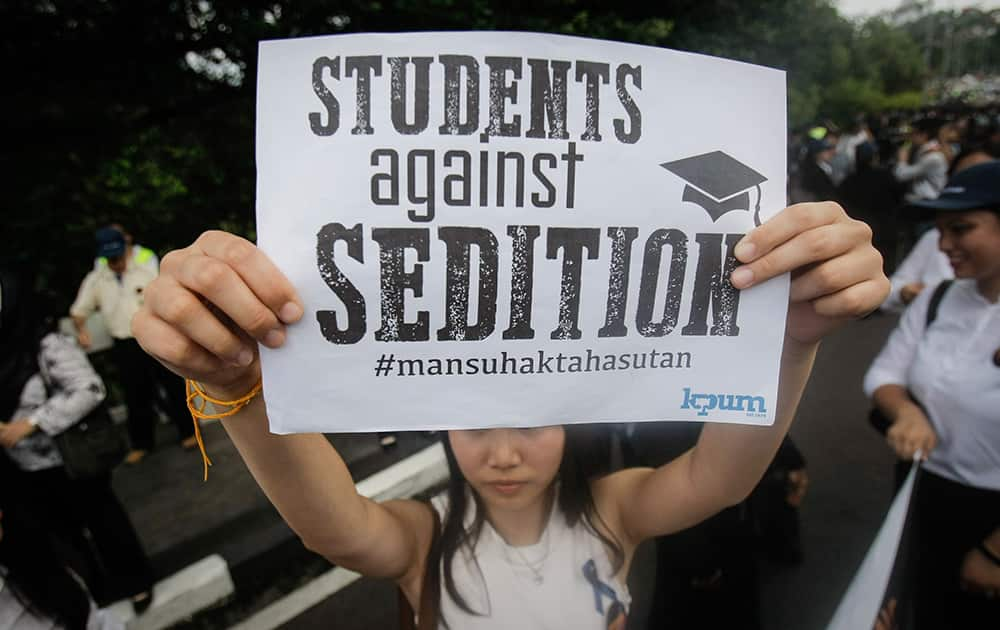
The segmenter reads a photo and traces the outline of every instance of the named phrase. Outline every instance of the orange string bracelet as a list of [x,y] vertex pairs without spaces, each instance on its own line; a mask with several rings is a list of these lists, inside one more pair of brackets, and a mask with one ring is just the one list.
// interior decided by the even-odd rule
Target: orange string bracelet
[[[203,458],[204,468],[204,480],[207,481],[209,467],[212,463],[208,456],[201,432],[199,420],[204,419],[219,419],[232,416],[237,413],[250,403],[262,390],[262,382],[259,380],[248,393],[239,398],[228,401],[219,400],[207,395],[199,383],[191,379],[185,379],[187,407],[192,416],[194,426],[195,436]],[[229,407],[223,411],[217,411],[211,414],[205,411],[207,403],[212,403],[216,408]],[[200,406],[195,400],[201,399]]]

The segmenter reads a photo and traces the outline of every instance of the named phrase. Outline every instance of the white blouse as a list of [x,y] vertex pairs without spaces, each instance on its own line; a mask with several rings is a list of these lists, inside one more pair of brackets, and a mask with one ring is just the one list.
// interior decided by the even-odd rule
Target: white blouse
[[963,484],[1000,491],[1000,365],[1000,304],[989,303],[978,291],[974,280],[959,279],[949,288],[940,304],[936,320],[925,330],[926,313],[934,287],[928,287],[910,305],[865,376],[864,389],[869,397],[882,385],[894,384],[906,387],[925,410],[938,437],[938,444],[931,452],[925,466],[930,471]]
[[954,274],[946,255],[939,248],[940,233],[935,227],[923,234],[893,274],[891,278],[891,292],[880,308],[888,312],[902,312],[907,305],[902,302],[901,291],[904,286],[914,283],[923,283],[927,290],[933,291],[934,287],[943,280],[953,278]]

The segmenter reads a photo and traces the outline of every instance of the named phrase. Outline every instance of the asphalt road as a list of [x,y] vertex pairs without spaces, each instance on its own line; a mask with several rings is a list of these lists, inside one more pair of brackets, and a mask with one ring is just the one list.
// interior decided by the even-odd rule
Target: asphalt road
[[[893,458],[879,436],[866,423],[868,404],[860,388],[864,372],[896,322],[893,316],[877,316],[850,324],[824,342],[792,432],[794,439],[807,459],[811,483],[801,513],[805,560],[799,567],[762,566],[762,605],[763,627],[767,630],[824,629],[874,536],[891,502]],[[396,627],[396,597],[394,587],[385,581],[362,579],[293,619],[282,627],[289,630],[310,630],[314,628],[335,628],[339,630],[365,630]],[[638,559],[632,581],[640,592],[651,567]],[[630,628],[641,628],[641,597],[635,592],[637,602]]]

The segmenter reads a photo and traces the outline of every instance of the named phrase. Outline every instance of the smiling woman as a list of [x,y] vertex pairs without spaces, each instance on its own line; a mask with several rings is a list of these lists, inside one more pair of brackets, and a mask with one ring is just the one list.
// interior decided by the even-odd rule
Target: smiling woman
[[[887,434],[888,444],[901,459],[911,459],[919,452],[926,461],[913,500],[912,569],[915,628],[978,627],[982,621],[1000,615],[1000,604],[994,597],[1000,590],[1000,565],[992,561],[1000,541],[1000,416],[1000,367],[996,360],[1000,335],[1000,161],[992,161],[960,171],[951,180],[938,199],[918,203],[919,207],[935,210],[941,248],[953,268],[956,280],[944,290],[935,319],[928,325],[928,314],[935,291],[924,291],[909,305],[896,329],[866,375],[864,389],[892,422]],[[965,566],[989,568],[964,576]]]
[[1000,292],[1000,212],[999,208],[995,210],[976,210],[942,213],[936,220],[940,235],[940,249],[947,257],[957,278],[974,278],[981,292],[988,301],[996,302]]

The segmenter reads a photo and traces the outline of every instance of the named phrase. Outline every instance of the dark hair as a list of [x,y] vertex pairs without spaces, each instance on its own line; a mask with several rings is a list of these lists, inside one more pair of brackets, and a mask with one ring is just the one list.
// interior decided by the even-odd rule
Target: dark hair
[[43,335],[40,324],[33,293],[34,288],[29,275],[20,275],[0,268],[0,291],[2,295],[0,305],[0,348],[4,348],[0,356],[0,415],[3,419],[10,418],[16,411],[24,385],[38,371],[37,358],[38,343]]
[[[610,529],[597,510],[591,490],[590,481],[607,470],[606,461],[608,452],[603,441],[606,433],[600,425],[565,425],[565,444],[558,474],[559,483],[558,510],[571,528],[582,522],[584,527],[602,542],[611,555],[612,566],[616,572],[624,565],[625,556],[621,542],[611,534],[602,533],[599,524],[610,533]],[[441,575],[446,590],[458,607],[470,614],[479,615],[483,614],[473,610],[457,590],[452,570],[452,560],[463,545],[473,550],[478,542],[485,520],[485,510],[479,495],[470,489],[459,467],[447,433],[443,432],[442,439],[450,475],[447,489],[448,509],[442,524],[440,540],[432,547],[427,560],[427,579],[424,585],[440,593]],[[474,519],[467,530],[464,522],[470,495],[474,503]],[[437,618],[440,607],[432,611],[420,610],[421,621],[427,612]],[[448,627],[447,620],[439,619],[444,625]]]
[[855,170],[861,172],[871,170],[878,155],[877,146],[872,142],[862,142],[855,149]]
[[[50,618],[68,630],[86,630],[90,609],[90,598],[82,585],[68,571],[64,563],[57,557],[47,536],[45,526],[18,505],[12,503],[4,496],[0,496],[0,509],[3,513],[2,519],[3,537],[0,541],[0,562],[8,571],[7,584],[11,591],[26,609],[36,616]],[[0,487],[10,483],[14,465],[0,450]]]
[[945,123],[947,121],[934,117],[926,117],[913,120],[910,126],[913,130],[926,135],[931,138],[935,137],[940,129]]

